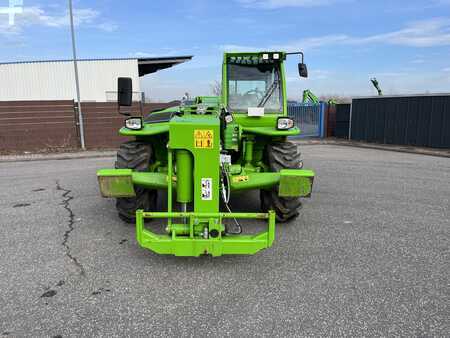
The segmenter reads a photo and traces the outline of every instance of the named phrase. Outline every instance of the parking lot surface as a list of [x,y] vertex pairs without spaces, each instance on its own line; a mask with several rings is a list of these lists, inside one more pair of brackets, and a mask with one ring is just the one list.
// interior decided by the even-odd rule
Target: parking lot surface
[[[317,174],[312,198],[305,201],[301,216],[288,224],[278,225],[274,246],[253,256],[237,256],[186,258],[158,255],[137,246],[132,226],[122,223],[116,215],[114,201],[99,197],[95,172],[99,168],[113,166],[114,158],[57,160],[30,162],[0,163],[0,336],[206,336],[322,336],[335,335],[370,336],[448,336],[449,300],[450,159],[357,148],[325,145],[302,146],[305,167],[314,168]],[[258,210],[257,193],[236,196],[231,206],[247,211]]]

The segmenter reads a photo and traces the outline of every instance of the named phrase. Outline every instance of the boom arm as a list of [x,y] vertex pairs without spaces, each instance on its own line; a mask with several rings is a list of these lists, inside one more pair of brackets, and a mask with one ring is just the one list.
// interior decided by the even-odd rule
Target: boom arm
[[379,96],[382,96],[383,94],[381,88],[379,87],[379,83],[377,79],[376,78],[372,78],[371,81],[373,85],[377,91]]
[[316,96],[308,89],[303,91],[303,103],[318,103],[320,102],[317,96]]

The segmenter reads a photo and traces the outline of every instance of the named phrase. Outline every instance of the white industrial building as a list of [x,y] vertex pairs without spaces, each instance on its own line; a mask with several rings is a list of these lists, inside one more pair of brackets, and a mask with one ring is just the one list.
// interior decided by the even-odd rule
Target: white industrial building
[[[20,62],[0,63],[0,101],[49,100],[76,100],[76,93],[74,65],[73,60],[56,60],[52,61],[40,61]],[[78,60],[78,67],[81,102],[104,102],[111,101],[116,99],[118,77],[131,77],[133,81],[134,100],[141,101],[139,77],[191,60],[192,56],[181,56],[179,57],[139,58],[95,59],[88,59]]]

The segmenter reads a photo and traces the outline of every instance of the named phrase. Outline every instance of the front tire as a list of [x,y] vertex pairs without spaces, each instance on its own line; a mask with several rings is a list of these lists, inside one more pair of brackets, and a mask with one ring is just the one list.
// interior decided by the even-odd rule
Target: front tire
[[[139,171],[144,172],[148,170],[153,158],[153,153],[151,145],[147,143],[136,141],[122,143],[117,153],[117,159],[115,163],[115,169],[132,169],[135,171]],[[157,190],[151,190],[136,186],[133,187],[137,196],[129,198],[117,198],[116,203],[116,208],[121,219],[128,223],[135,223],[136,220],[135,215],[136,210],[141,209],[147,211],[156,209],[157,194]]]
[[[288,141],[283,142],[278,142],[267,145],[266,150],[266,161],[269,167],[272,172],[278,172],[282,169],[298,169],[302,167],[301,154],[298,147],[295,143]],[[263,211],[274,210],[276,214],[277,221],[282,222],[286,222],[298,216],[302,204],[299,197],[278,197],[278,185],[269,190],[260,190],[261,207]]]

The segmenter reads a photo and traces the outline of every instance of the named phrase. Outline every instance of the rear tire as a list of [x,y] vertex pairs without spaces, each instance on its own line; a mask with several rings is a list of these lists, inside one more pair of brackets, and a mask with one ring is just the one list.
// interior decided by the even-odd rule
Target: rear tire
[[[298,147],[295,143],[288,141],[284,142],[278,142],[270,144],[266,147],[266,161],[269,167],[272,172],[278,172],[282,169],[297,169],[302,168],[301,154]],[[276,214],[276,217],[279,222],[286,222],[293,218],[297,217],[302,204],[299,197],[279,197],[278,194],[278,185],[269,190],[260,190],[261,209],[266,212],[270,210],[274,210]]]
[[[115,163],[115,169],[131,169],[142,172],[148,171],[150,163],[152,163],[153,153],[151,145],[147,143],[136,141],[130,141],[122,144],[117,153],[117,159]],[[136,210],[141,209],[147,211],[156,209],[157,195],[157,191],[134,186],[136,197],[128,198],[117,198],[116,203],[116,208],[121,219],[128,223],[135,223],[135,214]]]

